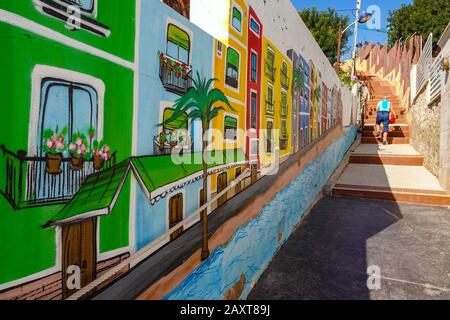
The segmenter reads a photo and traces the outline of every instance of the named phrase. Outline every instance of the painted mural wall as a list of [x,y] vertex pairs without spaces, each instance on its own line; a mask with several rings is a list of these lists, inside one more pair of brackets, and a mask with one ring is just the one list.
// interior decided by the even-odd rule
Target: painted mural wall
[[[276,160],[286,161],[335,127],[351,125],[355,99],[348,90],[342,87],[335,72],[288,0],[271,0],[111,1],[29,0],[23,1],[0,1],[0,40],[6,45],[0,65],[3,75],[0,96],[4,103],[0,111],[0,299],[65,299],[84,290],[70,286],[71,276],[79,272],[81,289],[93,286],[81,298],[91,298],[101,286],[95,285],[108,271],[138,254],[151,254],[177,238],[199,221],[198,209],[206,203],[206,213],[211,214],[226,202],[258,181]],[[207,121],[186,106],[200,105],[199,92],[222,97],[215,100],[216,113],[207,116]],[[314,170],[322,170],[320,184],[337,163],[332,162],[324,168],[312,165],[298,180],[309,179]],[[264,268],[273,248],[255,260],[255,274],[246,274],[247,284]],[[332,151],[326,151],[317,165],[321,166],[334,151],[337,161],[348,141],[339,141]],[[214,253],[203,268],[211,268],[224,253],[238,257],[238,252],[225,248]],[[287,215],[283,226],[286,239],[299,216]],[[297,186],[295,190],[306,197],[301,205],[306,206],[318,189],[304,190]],[[177,290],[167,298],[192,297],[187,291]],[[203,171],[202,149],[213,160]],[[231,272],[222,290],[242,275]],[[174,163],[171,156],[176,150],[186,162]],[[210,130],[206,134],[208,146],[203,145],[205,122]],[[256,233],[262,232],[255,221],[250,225]],[[202,83],[211,85],[207,90],[197,90]],[[238,178],[242,180],[231,188],[230,184]],[[190,278],[184,287],[190,286],[195,278]],[[128,272],[130,264],[119,272]]]

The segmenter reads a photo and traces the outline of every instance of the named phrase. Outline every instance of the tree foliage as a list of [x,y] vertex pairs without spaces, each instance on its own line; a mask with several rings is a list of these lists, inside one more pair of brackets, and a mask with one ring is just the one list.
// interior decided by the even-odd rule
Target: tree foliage
[[[319,45],[332,64],[334,64],[337,60],[338,35],[339,25],[341,23],[343,30],[349,23],[349,17],[339,15],[334,9],[330,8],[325,12],[321,12],[315,7],[310,8],[305,8],[298,13],[313,35]],[[342,37],[341,54],[345,54],[348,50],[347,44],[350,33],[347,31]]]
[[433,33],[433,42],[435,46],[450,20],[450,0],[415,0],[411,5],[402,5],[401,8],[389,12],[388,23],[388,29],[389,45],[393,46],[397,40],[404,40],[415,33],[422,36],[425,40],[428,37],[429,33]]

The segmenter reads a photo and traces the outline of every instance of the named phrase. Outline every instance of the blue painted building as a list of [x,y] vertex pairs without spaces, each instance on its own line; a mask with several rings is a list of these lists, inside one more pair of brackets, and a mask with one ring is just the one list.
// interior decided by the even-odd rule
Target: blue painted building
[[299,123],[300,137],[301,147],[305,146],[311,142],[310,117],[310,88],[311,76],[309,63],[299,54],[300,68],[303,75],[304,82],[302,91],[301,95],[300,106],[300,112]]
[[[170,7],[159,1],[141,1],[141,14],[138,45],[138,102],[136,142],[134,153],[137,156],[147,156],[162,157],[155,167],[145,169],[164,171],[163,165],[174,166],[171,161],[162,161],[170,158],[171,151],[177,145],[182,145],[185,152],[200,152],[202,147],[202,130],[200,121],[189,122],[182,128],[187,130],[182,134],[178,129],[185,116],[183,116],[169,124],[160,125],[173,115],[173,105],[192,85],[192,80],[198,71],[202,78],[213,79],[213,38]],[[182,221],[200,206],[200,193],[202,182],[198,172],[187,175],[178,175],[175,181],[167,181],[167,185],[161,186],[149,193],[143,188],[135,187],[135,245],[135,249],[140,249],[166,232],[174,225]]]

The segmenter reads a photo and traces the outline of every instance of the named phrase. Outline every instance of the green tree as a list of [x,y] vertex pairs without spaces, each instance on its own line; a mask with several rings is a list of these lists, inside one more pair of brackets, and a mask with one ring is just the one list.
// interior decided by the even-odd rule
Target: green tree
[[402,5],[401,8],[389,12],[388,23],[388,31],[389,45],[392,46],[400,39],[404,40],[415,33],[426,39],[430,33],[433,33],[433,43],[436,44],[450,20],[450,0],[415,0],[411,5]]
[[[176,101],[173,107],[174,113],[170,118],[165,121],[166,124],[178,119],[183,114],[188,113],[188,117],[180,124],[180,128],[183,128],[189,120],[193,121],[199,119],[202,123],[202,142],[203,183],[202,197],[206,202],[208,189],[207,182],[207,164],[205,159],[205,155],[208,146],[207,133],[211,121],[218,116],[220,111],[225,111],[224,107],[220,107],[214,106],[218,103],[225,104],[230,110],[234,111],[228,99],[222,91],[216,88],[211,90],[212,85],[217,79],[207,80],[201,77],[197,71],[197,79],[193,79],[193,85],[186,94]],[[207,210],[201,212],[202,218],[202,246],[201,259],[205,260],[210,254],[208,246],[208,232]]]
[[[334,9],[330,8],[325,12],[321,12],[315,7],[311,8],[306,8],[300,11],[299,14],[302,19],[311,32],[317,42],[331,63],[334,64],[337,60],[338,35],[339,25],[341,23],[343,30],[349,23],[349,17],[339,15]],[[347,44],[350,33],[347,30],[342,37],[342,45],[341,54],[345,54],[348,50]]]

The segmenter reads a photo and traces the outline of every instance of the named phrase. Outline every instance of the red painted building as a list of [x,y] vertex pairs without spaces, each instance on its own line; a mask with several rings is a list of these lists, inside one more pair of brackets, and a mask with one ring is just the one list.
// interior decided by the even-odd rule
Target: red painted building
[[263,26],[252,7],[249,8],[248,29],[248,59],[247,82],[247,100],[246,121],[247,139],[246,144],[247,156],[249,160],[258,164],[252,169],[256,170],[259,166],[259,151],[261,99],[262,65]]

